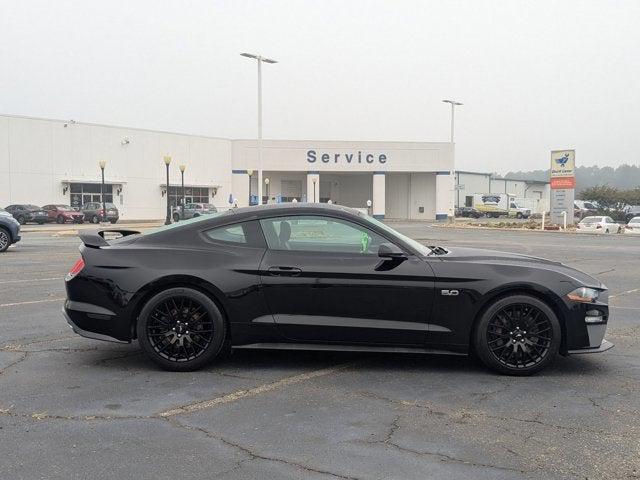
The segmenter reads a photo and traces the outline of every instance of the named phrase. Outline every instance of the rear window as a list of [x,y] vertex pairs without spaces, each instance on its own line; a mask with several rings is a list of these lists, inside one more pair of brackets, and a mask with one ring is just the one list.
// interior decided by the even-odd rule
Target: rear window
[[143,235],[149,235],[187,226],[209,221],[213,218],[218,217],[224,215],[229,215],[233,213],[231,210],[228,210],[224,212],[218,212],[203,216],[198,216],[187,220],[183,220],[166,225],[161,226],[143,233]]
[[218,241],[230,243],[247,244],[247,238],[242,224],[236,224],[234,225],[219,227],[203,232],[208,238],[214,241]]
[[593,223],[600,223],[603,219],[603,217],[585,217],[580,223],[588,224]]
[[632,218],[629,222],[629,223],[636,224],[640,224],[640,217],[636,217]]

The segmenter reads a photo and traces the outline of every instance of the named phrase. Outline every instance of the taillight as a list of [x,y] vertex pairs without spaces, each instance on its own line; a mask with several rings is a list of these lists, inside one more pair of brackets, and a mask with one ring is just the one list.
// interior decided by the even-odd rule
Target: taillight
[[84,268],[85,264],[84,260],[81,258],[77,260],[68,273],[65,278],[65,281],[69,281],[71,280]]
[[601,223],[600,225],[599,223],[597,226],[596,224],[596,229],[601,229],[602,227]]
[[625,228],[629,230],[631,230],[634,228],[628,225],[625,227]]

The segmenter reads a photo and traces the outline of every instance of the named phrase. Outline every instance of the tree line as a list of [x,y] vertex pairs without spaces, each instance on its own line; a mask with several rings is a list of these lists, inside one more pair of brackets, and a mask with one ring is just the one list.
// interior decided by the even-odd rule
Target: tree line
[[[640,186],[640,166],[624,164],[615,168],[611,167],[604,167],[590,166],[592,167],[578,166],[576,169],[576,191],[580,192],[589,188],[599,186],[609,186],[621,190],[634,190]],[[545,170],[521,171],[510,172],[504,177],[508,178],[530,180],[549,181],[549,169]]]

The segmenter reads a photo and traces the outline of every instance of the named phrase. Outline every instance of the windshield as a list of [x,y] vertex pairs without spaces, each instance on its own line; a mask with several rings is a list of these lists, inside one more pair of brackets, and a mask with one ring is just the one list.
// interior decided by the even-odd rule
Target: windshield
[[384,223],[376,219],[365,214],[361,213],[361,217],[369,223],[374,225],[380,228],[389,233],[393,236],[400,239],[404,242],[409,245],[421,254],[426,256],[432,253],[431,249],[415,240],[408,237],[402,234],[390,227]]

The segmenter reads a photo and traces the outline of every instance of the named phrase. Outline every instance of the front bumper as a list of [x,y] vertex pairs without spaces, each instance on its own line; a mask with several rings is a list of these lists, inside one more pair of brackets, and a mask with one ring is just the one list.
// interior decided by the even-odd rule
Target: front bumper
[[614,344],[608,341],[603,339],[601,343],[598,347],[591,347],[579,349],[570,350],[566,353],[570,354],[579,354],[596,353],[600,353],[608,350],[614,347]]
[[70,327],[77,334],[86,338],[119,343],[130,343],[130,341],[122,340],[109,335],[111,326],[110,328],[109,322],[116,314],[107,309],[91,304],[66,300],[62,309],[62,313]]

